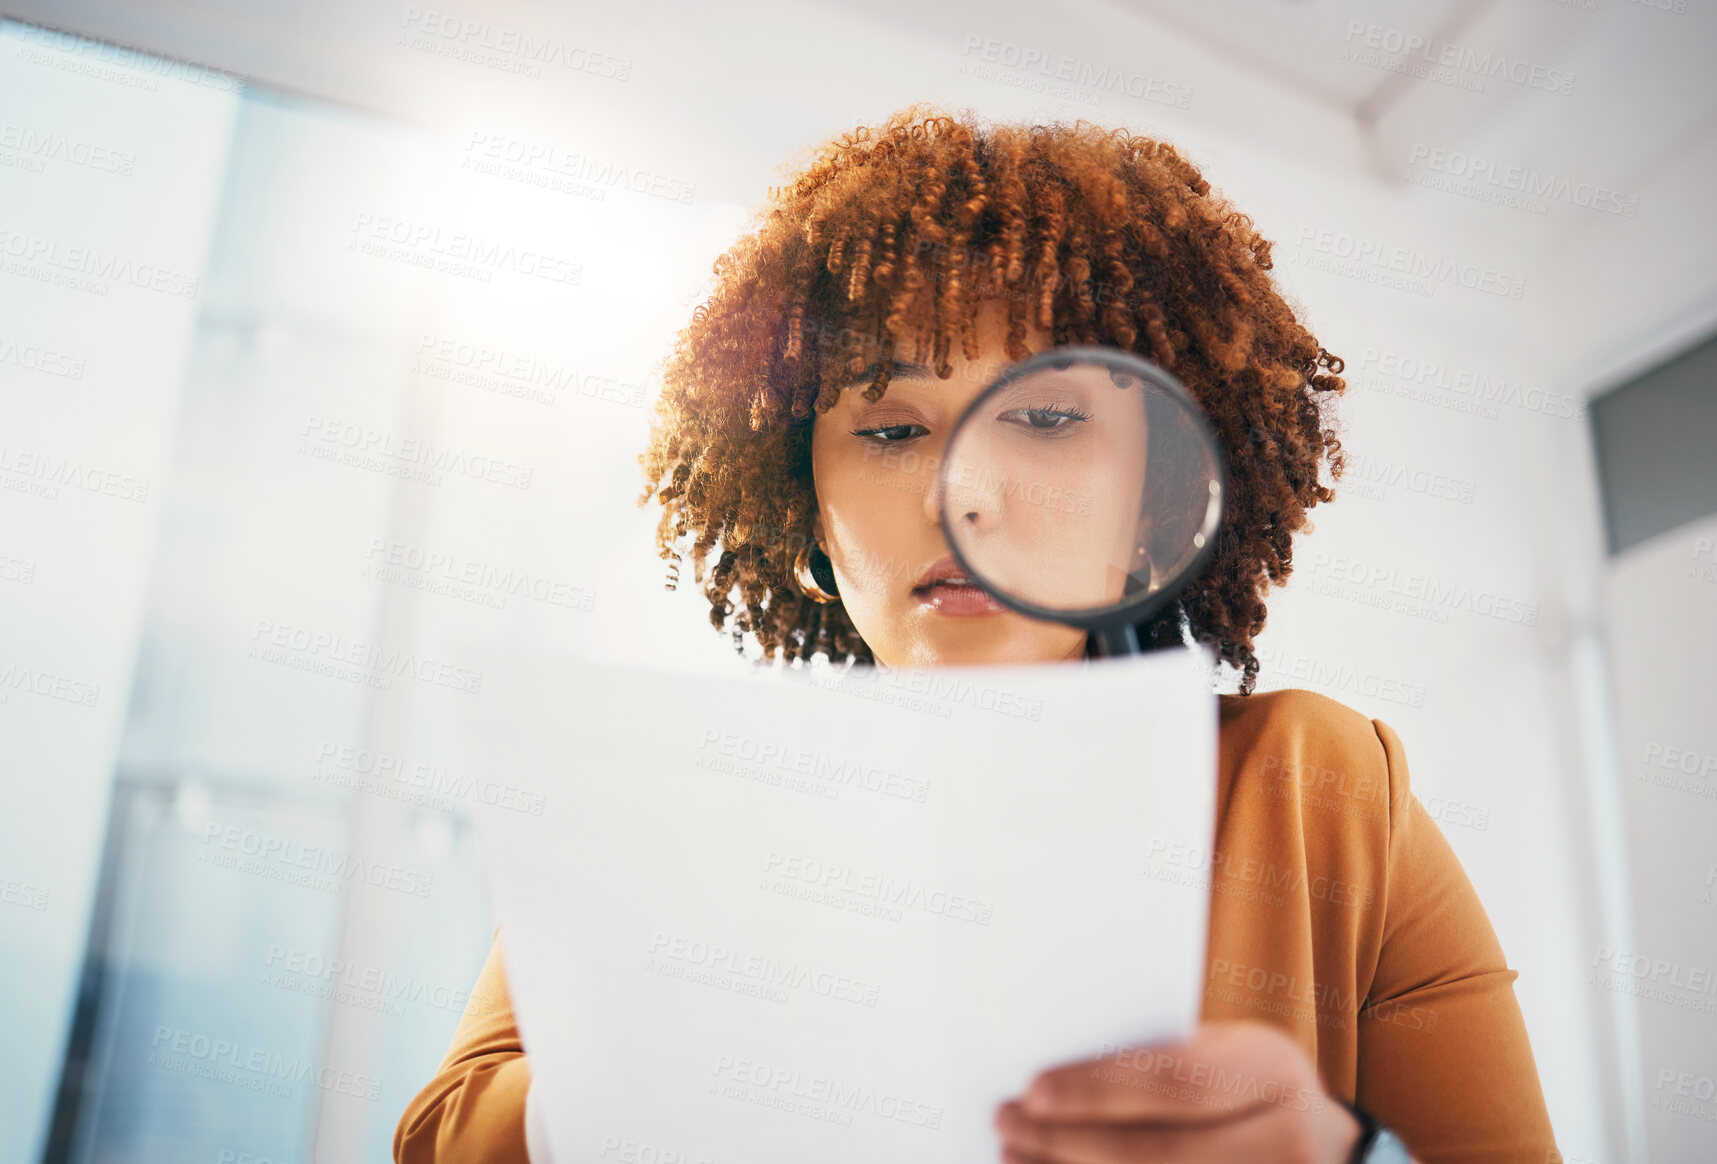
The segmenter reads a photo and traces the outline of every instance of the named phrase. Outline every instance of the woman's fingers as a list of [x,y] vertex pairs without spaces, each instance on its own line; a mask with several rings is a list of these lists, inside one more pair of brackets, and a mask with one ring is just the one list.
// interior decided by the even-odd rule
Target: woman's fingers
[[1124,1049],[1100,1058],[1054,1068],[1039,1075],[1022,1098],[1020,1111],[1038,1121],[1096,1122],[1149,1120],[1176,1123],[1208,1123],[1228,1120],[1252,1110],[1274,1107],[1303,1112],[1320,1112],[1327,1102],[1304,1050],[1286,1034],[1261,1022],[1202,1023],[1190,1038],[1179,1043]]
[[1256,1109],[1247,1114],[1217,1122],[1167,1124],[1110,1122],[1092,1123],[1049,1122],[1031,1119],[1010,1103],[997,1118],[1003,1136],[1002,1160],[1033,1164],[1178,1164],[1230,1162],[1237,1164],[1262,1164],[1269,1161],[1300,1161],[1321,1159],[1312,1152],[1310,1139],[1279,1111]]
[[1029,1154],[1021,1150],[1010,1147],[1004,1142],[1001,1154],[1001,1164],[1056,1164],[1056,1162],[1045,1157]]
[[1338,1162],[1346,1159],[1358,1134],[1358,1122],[1323,1093],[1313,1064],[1298,1043],[1282,1031],[1257,1021],[1203,1023],[1183,1042],[1125,1050],[1041,1073],[1021,1099],[1004,1104],[996,1114],[1005,1160],[1012,1164],[1153,1164],[1157,1162]]

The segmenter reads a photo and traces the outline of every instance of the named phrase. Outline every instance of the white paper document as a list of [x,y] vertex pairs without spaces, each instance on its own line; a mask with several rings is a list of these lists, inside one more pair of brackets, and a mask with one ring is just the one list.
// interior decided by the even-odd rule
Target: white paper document
[[1080,664],[715,677],[624,669],[564,658],[490,653],[484,697],[469,712],[465,763],[484,779],[521,792],[480,808],[476,824],[491,878],[512,999],[557,1164],[815,1164],[995,1161],[994,1109],[1047,1067],[1190,1032],[1202,999],[1209,883],[1158,880],[1145,872],[1153,844],[1210,847],[1213,838],[1217,712],[1206,656],[1190,650]]

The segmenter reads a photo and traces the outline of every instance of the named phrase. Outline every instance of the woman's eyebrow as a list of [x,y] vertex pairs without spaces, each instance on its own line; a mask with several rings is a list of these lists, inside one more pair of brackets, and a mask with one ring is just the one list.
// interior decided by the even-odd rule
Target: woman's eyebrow
[[[910,361],[894,360],[891,380],[915,378],[933,378],[935,374],[931,368],[923,364]],[[855,373],[834,376],[832,382],[836,388],[843,388],[859,383],[873,380],[882,367],[881,362],[873,362]]]

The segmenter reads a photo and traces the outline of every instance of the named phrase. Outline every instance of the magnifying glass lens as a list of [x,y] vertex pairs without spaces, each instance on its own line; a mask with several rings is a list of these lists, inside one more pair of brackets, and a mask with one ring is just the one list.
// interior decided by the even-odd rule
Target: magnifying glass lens
[[940,479],[943,527],[957,556],[980,585],[1010,605],[1050,618],[1146,614],[1192,577],[1216,534],[1220,518],[1222,465],[1214,434],[1188,393],[1161,368],[1118,348],[1056,349],[1010,368],[971,405],[950,437]]

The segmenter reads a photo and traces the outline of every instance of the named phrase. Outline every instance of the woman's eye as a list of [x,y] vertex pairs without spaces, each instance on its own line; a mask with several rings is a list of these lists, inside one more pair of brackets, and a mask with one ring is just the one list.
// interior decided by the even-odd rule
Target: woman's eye
[[922,425],[906,424],[900,424],[853,431],[852,435],[873,440],[877,443],[897,443],[927,431]]
[[1039,431],[1052,431],[1070,429],[1090,419],[1091,414],[1080,409],[1071,407],[1052,407],[1048,408],[1025,408],[1012,410],[1003,414],[1000,419],[1017,423],[1023,422],[1027,427]]

